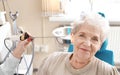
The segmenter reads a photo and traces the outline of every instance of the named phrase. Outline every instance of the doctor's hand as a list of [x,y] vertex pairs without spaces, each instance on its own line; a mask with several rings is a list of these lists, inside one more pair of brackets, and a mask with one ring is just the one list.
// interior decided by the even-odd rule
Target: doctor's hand
[[19,41],[15,49],[14,48],[12,55],[13,53],[13,56],[19,59],[20,59],[25,50],[26,46],[32,41],[32,37],[31,37],[27,38],[27,39],[23,41]]

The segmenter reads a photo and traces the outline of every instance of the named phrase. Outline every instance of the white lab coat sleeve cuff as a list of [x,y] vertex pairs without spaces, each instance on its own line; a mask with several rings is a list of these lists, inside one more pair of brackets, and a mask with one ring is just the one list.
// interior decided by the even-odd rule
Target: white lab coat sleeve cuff
[[1,64],[1,67],[0,67],[2,71],[0,72],[3,72],[4,75],[14,75],[15,70],[18,65],[20,61],[21,60],[15,57],[11,54],[9,56],[3,64]]

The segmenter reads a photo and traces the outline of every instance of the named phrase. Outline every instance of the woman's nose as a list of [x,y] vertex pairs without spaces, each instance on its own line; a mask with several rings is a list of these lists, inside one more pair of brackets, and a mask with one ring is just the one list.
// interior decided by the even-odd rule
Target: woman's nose
[[85,41],[84,39],[84,45],[86,46],[90,46],[91,44],[90,40],[86,39]]

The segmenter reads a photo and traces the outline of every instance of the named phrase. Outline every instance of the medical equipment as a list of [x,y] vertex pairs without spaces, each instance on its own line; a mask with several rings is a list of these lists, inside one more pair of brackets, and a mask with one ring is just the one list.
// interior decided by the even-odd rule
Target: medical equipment
[[57,42],[60,44],[70,44],[70,35],[72,27],[73,26],[68,25],[65,25],[58,27],[54,29],[52,33],[53,33],[53,34],[56,38]]
[[[26,32],[25,33],[18,35],[13,35],[7,38],[6,39],[14,41],[21,41],[19,40],[23,41],[31,36]],[[31,39],[32,41],[32,36]]]

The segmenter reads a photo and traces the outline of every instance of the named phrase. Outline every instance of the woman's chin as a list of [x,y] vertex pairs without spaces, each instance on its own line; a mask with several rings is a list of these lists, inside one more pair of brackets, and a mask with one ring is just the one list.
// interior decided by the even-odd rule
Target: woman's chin
[[85,60],[90,58],[90,52],[78,52],[78,58],[82,59],[86,59]]

